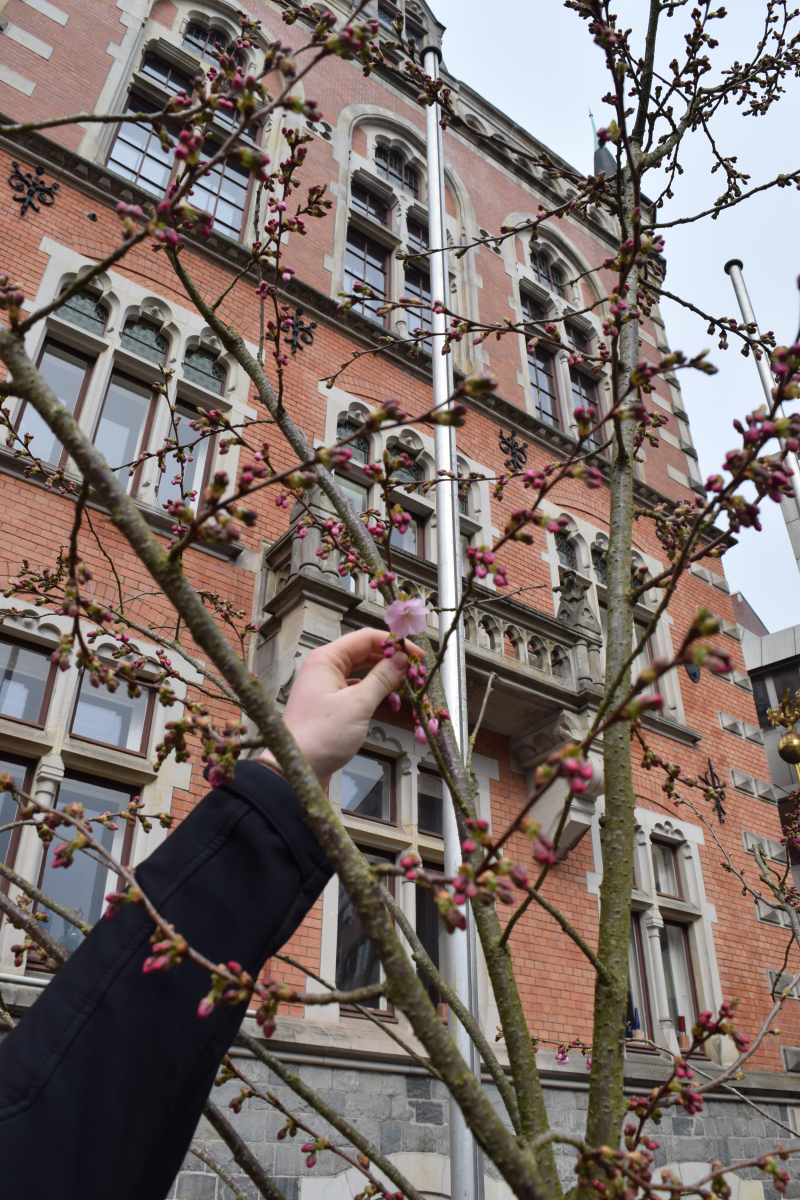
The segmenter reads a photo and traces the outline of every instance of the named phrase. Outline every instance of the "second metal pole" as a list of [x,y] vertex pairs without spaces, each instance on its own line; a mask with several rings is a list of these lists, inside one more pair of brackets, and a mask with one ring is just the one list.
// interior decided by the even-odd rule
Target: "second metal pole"
[[[800,571],[800,465],[796,454],[790,450],[786,455],[785,462],[790,473],[794,492],[794,498],[785,497],[780,503],[798,569]],[[725,265],[724,269],[731,279],[744,323],[758,326],[743,277],[743,265],[740,259],[731,259]],[[766,355],[762,350],[761,357],[755,359],[759,375],[767,402],[771,406],[773,402],[772,390],[774,382]],[[781,418],[785,415],[782,406],[777,407],[776,416]],[[783,440],[779,441],[783,449]]]
[[[442,632],[448,626],[461,596],[460,535],[456,474],[455,430],[450,426],[435,425],[436,502],[438,589]],[[439,105],[426,108],[429,235],[431,304],[446,305],[447,283],[444,179]],[[480,1151],[454,1098],[449,1099],[451,1200],[483,1200],[483,1171]],[[477,1016],[475,926],[467,910],[468,932],[455,931],[447,937],[445,975],[463,1003]],[[463,622],[459,622],[448,643],[441,669],[442,681],[455,735],[462,753],[467,743],[466,691],[465,687]],[[451,356],[443,356],[446,318],[443,313],[431,312],[431,342],[433,397],[436,407],[445,404],[452,392]],[[463,859],[453,801],[443,804],[444,864],[446,875],[456,874]],[[462,1056],[480,1078],[477,1057],[470,1039],[451,1011],[449,1018],[449,1030]],[[423,54],[424,71],[434,79],[438,74],[440,51],[428,47]],[[451,477],[439,476],[439,471],[449,472]]]

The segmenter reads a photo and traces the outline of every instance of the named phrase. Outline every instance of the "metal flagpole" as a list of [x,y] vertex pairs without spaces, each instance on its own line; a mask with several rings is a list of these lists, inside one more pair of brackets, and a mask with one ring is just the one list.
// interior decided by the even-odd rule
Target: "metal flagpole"
[[[438,591],[443,627],[459,602],[461,590],[460,535],[456,481],[437,475],[441,470],[458,475],[454,427],[435,425],[435,440]],[[480,1151],[454,1098],[449,1103],[451,1200],[483,1200],[483,1169]],[[444,178],[439,105],[426,108],[429,238],[430,251],[441,251],[446,245]],[[467,911],[468,931],[454,931],[446,940],[446,978],[470,1011],[478,1016],[475,930],[471,912]],[[467,743],[467,725],[463,622],[459,622],[448,642],[441,668],[442,681],[455,735],[462,754]],[[446,318],[443,313],[431,312],[431,340],[433,396],[435,406],[443,405],[452,394],[452,356],[443,354]],[[443,805],[444,863],[446,875],[456,874],[463,858],[453,802]],[[446,304],[448,275],[445,254],[441,252],[430,255],[431,301]],[[480,1063],[472,1043],[462,1026],[450,1011],[448,1028],[463,1058],[479,1077]],[[423,50],[423,69],[432,78],[437,77],[441,52],[433,46]]]
[[[781,503],[781,507],[798,569],[800,571],[800,465],[796,454],[790,450],[786,455],[785,461],[790,473],[795,498],[784,497]],[[743,265],[740,259],[731,259],[725,264],[724,269],[731,279],[744,323],[758,326],[742,273]],[[767,401],[771,405],[773,401],[772,392],[774,382],[766,355],[762,352],[761,357],[755,359],[759,375]],[[785,416],[782,406],[777,406],[776,417]],[[783,439],[780,443],[783,449]]]

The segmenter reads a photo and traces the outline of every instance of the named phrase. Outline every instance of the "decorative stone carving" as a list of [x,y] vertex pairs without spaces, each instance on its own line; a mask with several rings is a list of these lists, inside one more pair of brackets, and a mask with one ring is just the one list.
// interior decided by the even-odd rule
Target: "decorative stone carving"
[[[562,712],[547,720],[510,738],[512,769],[520,769],[526,776],[528,795],[534,793],[536,767],[555,750],[568,743],[581,741],[587,734],[592,718],[591,711],[587,710],[581,713]],[[589,830],[594,814],[596,798],[603,790],[603,777],[602,758],[599,750],[590,752],[589,760],[593,768],[593,776],[585,793],[573,797],[569,813],[560,837],[557,858],[562,860]],[[559,778],[530,810],[530,815],[541,824],[543,830],[549,837],[554,837],[559,824],[568,792],[565,780]]]
[[591,582],[580,577],[574,571],[568,570],[564,574],[564,579],[561,585],[552,589],[561,596],[556,619],[569,628],[583,630],[597,638],[601,637],[601,629],[587,596]]

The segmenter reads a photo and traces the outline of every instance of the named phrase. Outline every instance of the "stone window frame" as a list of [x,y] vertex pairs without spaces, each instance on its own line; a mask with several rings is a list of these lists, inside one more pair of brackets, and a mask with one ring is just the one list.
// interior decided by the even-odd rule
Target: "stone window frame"
[[[435,479],[434,438],[414,425],[386,431],[376,430],[368,434],[372,461],[380,460],[385,448],[397,443],[420,460],[426,479]],[[326,398],[324,439],[315,439],[315,447],[335,444],[337,423],[346,420],[360,426],[374,407],[337,387],[329,389],[320,383],[318,392]],[[482,480],[469,484],[467,513],[460,513],[460,527],[473,543],[489,544],[498,531],[491,526],[491,505],[489,484]],[[425,551],[428,562],[436,562],[436,522],[433,489],[426,496],[405,492],[401,486],[393,492],[393,498],[405,508],[425,520]],[[368,488],[367,507],[380,508],[380,490],[359,464],[351,462],[349,477]],[[464,474],[475,473],[490,475],[488,468],[458,452],[458,467]],[[364,598],[367,594],[364,577],[360,576],[356,583],[356,592]],[[381,604],[380,594],[369,590],[370,602]],[[483,582],[491,587],[491,577]]]
[[[699,1007],[716,1011],[724,998],[720,979],[712,926],[717,922],[715,906],[707,900],[700,850],[705,843],[704,831],[700,825],[637,806],[635,810],[634,877],[637,885],[632,887],[632,910],[640,914],[646,979],[649,991],[655,1042],[678,1054],[677,1039],[668,1016],[658,933],[665,920],[686,925],[691,949],[691,959]],[[651,844],[655,841],[671,843],[679,856],[684,900],[656,894]],[[587,890],[599,899],[603,873],[603,862],[600,830],[605,808],[604,796],[597,799],[591,829],[594,871],[587,872]],[[714,1037],[708,1051],[713,1061],[726,1066],[735,1060],[736,1050],[730,1038]]]
[[[145,816],[171,809],[174,789],[189,790],[192,773],[192,763],[177,763],[171,755],[157,772],[151,761],[156,744],[164,739],[167,721],[181,715],[187,687],[181,681],[174,682],[178,705],[169,710],[154,701],[145,741],[138,752],[104,745],[102,757],[97,755],[97,744],[71,735],[71,726],[80,686],[81,668],[74,661],[66,671],[56,671],[44,724],[38,728],[0,716],[0,729],[6,750],[33,763],[32,793],[50,804],[66,771],[93,776],[100,782],[129,788],[141,797]],[[52,652],[57,648],[60,638],[72,631],[72,619],[24,603],[20,615],[14,616],[15,600],[0,597],[0,611],[9,612],[3,627],[15,639]],[[14,867],[28,879],[37,879],[46,851],[33,829],[24,827],[14,849]],[[146,835],[138,824],[132,834],[128,862],[135,867],[166,838],[166,831],[156,822]],[[0,971],[23,975],[26,967],[14,967],[14,955],[9,949],[19,934],[4,922],[0,929]],[[111,653],[117,645],[109,635],[102,635],[94,646],[99,656],[112,662]],[[145,657],[155,660],[156,645],[137,635],[130,644]],[[199,679],[193,667],[177,658],[174,665],[191,683]],[[156,677],[158,664],[153,661],[144,674]],[[86,635],[95,627],[90,622],[80,622]],[[19,893],[12,887],[9,893],[12,899]]]
[[[577,574],[589,584],[588,597],[596,618],[600,621],[600,602],[605,599],[606,589],[598,577],[591,556],[593,550],[600,548],[606,551],[608,544],[608,533],[593,524],[580,513],[571,513],[545,499],[541,504],[542,514],[553,519],[566,515],[569,522],[567,533],[576,553],[578,567]],[[659,689],[665,701],[664,716],[678,724],[686,726],[679,673],[674,667],[659,679]],[[659,657],[673,657],[673,647],[670,629],[674,618],[666,611],[660,618],[651,640]],[[546,535],[546,550],[542,552],[542,560],[550,566],[551,587],[559,587],[564,581],[566,568],[561,564],[556,550],[554,534],[548,531]],[[635,611],[637,620],[649,620],[661,594],[654,589],[643,594]],[[646,566],[650,576],[655,577],[663,570],[662,562],[640,551],[633,551],[635,566]],[[558,606],[558,593],[553,593],[553,611],[555,616]]]
[[[443,865],[443,838],[434,834],[420,833],[417,827],[417,789],[420,769],[436,770],[436,765],[428,747],[415,744],[412,730],[398,728],[386,722],[372,719],[363,749],[395,760],[397,820],[394,827],[340,811],[341,770],[332,776],[329,792],[330,800],[352,838],[361,846],[397,856],[414,851],[427,862]],[[339,879],[335,874],[323,890],[321,924],[319,975],[333,982],[336,972]],[[500,779],[498,761],[479,754],[473,754],[472,768],[477,787],[478,814],[491,824],[491,783]],[[483,958],[479,950],[479,996],[487,1030],[499,1023]],[[413,926],[416,918],[416,890],[411,884],[400,882],[395,896]],[[304,1016],[310,1020],[337,1023],[341,1020],[338,1004],[306,1006]],[[396,1014],[399,1026],[410,1028],[406,1017],[400,1012]],[[308,990],[321,993],[325,989],[309,979]],[[352,1020],[351,1013],[344,1020]]]
[[[166,300],[126,277],[109,270],[93,281],[109,314],[103,338],[52,314],[29,331],[25,339],[26,350],[35,362],[46,337],[93,357],[95,361],[79,417],[80,428],[92,438],[112,371],[119,371],[147,384],[153,384],[153,363],[122,347],[119,335],[127,319],[138,314],[157,323],[168,340],[167,364],[176,368],[168,399],[158,396],[149,437],[150,448],[158,447],[169,433],[169,403],[178,400],[202,412],[220,408],[235,424],[258,415],[249,404],[249,380],[232,356],[222,352],[222,347],[200,315]],[[50,256],[33,302],[36,308],[50,301],[93,262],[46,236],[40,249]],[[201,346],[215,353],[226,375],[223,393],[219,395],[184,377],[182,366],[186,349]],[[133,497],[145,515],[163,517],[164,510],[158,506],[157,496],[161,475],[156,459],[150,459],[137,473]],[[241,450],[232,445],[225,457],[220,456],[217,440],[213,439],[207,457],[209,471],[224,468],[231,481],[227,494],[232,494]],[[23,401],[17,400],[11,414],[14,421]],[[75,467],[68,462],[67,471],[77,479]],[[256,346],[247,346],[255,354]]]
[[[520,235],[513,245],[514,263],[508,269],[514,283],[509,302],[515,321],[522,322],[526,319],[523,297],[527,296],[543,309],[547,321],[561,327],[561,339],[566,342],[566,324],[572,324],[591,341],[597,341],[601,336],[602,311],[591,314],[571,315],[583,307],[578,283],[571,285],[567,282],[585,271],[588,262],[581,261],[577,248],[548,230],[541,229],[534,249],[548,255],[549,259],[563,271],[566,282],[564,295],[543,286],[538,280],[530,262],[530,239]],[[559,427],[576,438],[577,428],[573,410],[573,393],[568,360],[571,354],[569,348],[553,353],[553,370],[560,415]],[[537,416],[537,407],[529,377],[528,364],[527,337],[521,333],[519,337],[520,363],[517,379],[524,392],[526,410]],[[595,385],[598,407],[605,412],[603,397],[607,375],[605,371],[594,372],[586,368],[576,368],[586,373]],[[512,225],[533,215],[519,212],[508,215],[503,224]]]

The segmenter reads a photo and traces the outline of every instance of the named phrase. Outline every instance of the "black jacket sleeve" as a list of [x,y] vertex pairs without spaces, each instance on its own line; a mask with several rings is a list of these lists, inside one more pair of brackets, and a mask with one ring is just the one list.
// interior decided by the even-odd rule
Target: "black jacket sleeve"
[[[124,905],[113,918],[101,920],[0,1047],[0,1156],[3,1197],[36,1200],[163,1200],[189,1146],[220,1061],[234,1039],[246,1007],[221,1005],[207,1018],[197,1017],[198,1002],[210,989],[210,978],[203,969],[187,962],[164,973],[142,974],[154,926],[140,905]],[[137,879],[157,908],[194,946],[214,962],[236,960],[253,975],[293,934],[332,874],[328,861],[305,823],[295,793],[276,774],[253,762],[239,763],[233,784],[214,789],[137,870]]]

